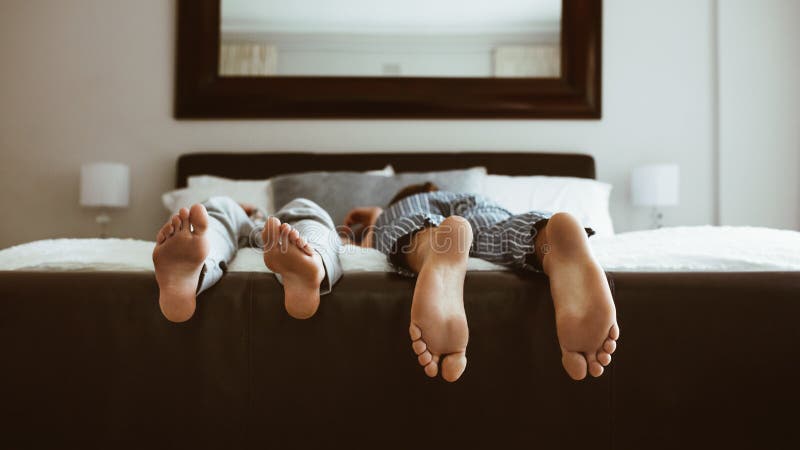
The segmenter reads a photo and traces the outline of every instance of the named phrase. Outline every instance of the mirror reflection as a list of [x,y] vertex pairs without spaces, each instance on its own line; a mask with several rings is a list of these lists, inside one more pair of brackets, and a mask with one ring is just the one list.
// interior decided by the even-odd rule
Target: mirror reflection
[[221,0],[222,9],[219,74],[223,76],[378,76],[401,77],[535,77],[554,78],[560,76],[560,46],[561,0],[388,0]]

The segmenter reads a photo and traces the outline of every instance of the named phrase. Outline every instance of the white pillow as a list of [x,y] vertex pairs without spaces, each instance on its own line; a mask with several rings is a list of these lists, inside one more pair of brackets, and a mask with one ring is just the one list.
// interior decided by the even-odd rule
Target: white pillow
[[378,170],[365,171],[366,174],[384,176],[391,176],[395,175],[395,172],[393,166],[389,164],[382,169]]
[[612,185],[590,179],[570,177],[487,175],[483,195],[497,202],[504,208],[515,214],[523,213],[528,211],[567,212],[577,217],[584,226],[593,228],[597,234],[609,236],[614,234],[613,225],[609,210],[609,199]]
[[235,182],[231,181],[203,186],[190,187],[167,192],[162,195],[162,202],[166,209],[174,213],[182,207],[188,207],[195,203],[200,203],[214,196],[227,196],[239,203],[248,203],[264,209],[268,214],[274,212],[274,208],[269,182],[265,181],[251,181]]

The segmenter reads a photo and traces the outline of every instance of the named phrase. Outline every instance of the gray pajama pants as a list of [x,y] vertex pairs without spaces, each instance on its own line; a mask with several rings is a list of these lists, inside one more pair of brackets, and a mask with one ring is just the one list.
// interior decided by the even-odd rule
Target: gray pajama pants
[[[198,295],[219,281],[240,248],[262,248],[264,243],[261,236],[265,219],[248,216],[235,201],[227,197],[213,197],[203,203],[209,213],[209,224],[207,232],[210,250],[203,267],[198,286]],[[301,236],[308,242],[321,257],[326,274],[320,288],[320,294],[327,294],[342,275],[342,271],[338,256],[342,244],[333,221],[327,212],[314,202],[306,199],[295,199],[281,208],[274,216],[298,230]],[[278,280],[282,282],[281,277],[276,273]]]

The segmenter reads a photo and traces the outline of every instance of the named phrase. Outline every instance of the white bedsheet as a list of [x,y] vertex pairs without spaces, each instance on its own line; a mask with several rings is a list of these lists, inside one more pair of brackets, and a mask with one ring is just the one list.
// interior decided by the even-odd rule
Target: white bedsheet
[[[629,232],[606,237],[595,237],[590,239],[593,251],[604,268],[609,271],[762,271],[800,270],[800,232],[750,227],[705,227],[678,227],[647,231]],[[154,242],[126,239],[56,239],[37,241],[0,250],[0,270],[92,270],[115,271],[153,271],[151,256]],[[347,246],[341,256],[344,272],[373,271],[391,271],[384,256],[375,250]],[[229,266],[230,271],[268,272],[257,250],[243,249]],[[468,270],[503,270],[499,266],[472,258],[468,266]]]

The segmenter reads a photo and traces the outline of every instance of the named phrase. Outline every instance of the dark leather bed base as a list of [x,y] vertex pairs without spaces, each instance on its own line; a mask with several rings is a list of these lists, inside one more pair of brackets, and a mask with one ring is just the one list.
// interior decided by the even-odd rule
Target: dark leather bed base
[[797,425],[800,273],[698,274],[611,274],[623,335],[609,371],[601,379],[573,382],[562,372],[546,278],[538,275],[523,278],[510,273],[469,273],[465,290],[471,337],[465,376],[454,385],[426,378],[416,363],[407,335],[413,281],[382,273],[348,274],[324,301],[316,317],[306,321],[291,320],[283,310],[280,287],[270,274],[231,273],[200,298],[197,315],[185,324],[169,324],[159,313],[155,280],[150,273],[50,273],[0,272],[0,412],[0,448],[66,448],[71,444],[89,448],[413,448],[445,445],[449,448],[667,449],[684,448],[798,448]]

